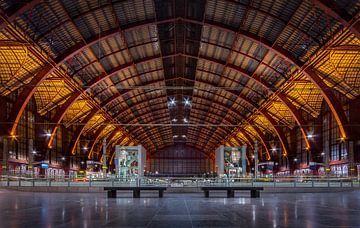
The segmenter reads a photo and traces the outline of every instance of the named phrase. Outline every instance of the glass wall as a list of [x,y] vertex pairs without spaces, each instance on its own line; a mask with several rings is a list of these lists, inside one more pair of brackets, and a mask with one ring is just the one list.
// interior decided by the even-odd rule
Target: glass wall
[[213,171],[212,169],[214,162],[210,159],[202,152],[194,148],[183,145],[176,145],[171,147],[166,148],[154,154],[147,163],[146,170],[152,174],[161,175],[177,176],[175,175],[200,175],[209,174]]

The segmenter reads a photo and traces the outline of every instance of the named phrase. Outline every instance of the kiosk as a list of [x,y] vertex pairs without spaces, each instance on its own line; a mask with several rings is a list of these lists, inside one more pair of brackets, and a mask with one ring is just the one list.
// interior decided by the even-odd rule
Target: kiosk
[[141,177],[144,175],[144,171],[146,159],[146,152],[143,146],[139,145],[140,146],[124,146],[116,145],[115,148],[115,168],[116,176],[120,178],[126,178]]

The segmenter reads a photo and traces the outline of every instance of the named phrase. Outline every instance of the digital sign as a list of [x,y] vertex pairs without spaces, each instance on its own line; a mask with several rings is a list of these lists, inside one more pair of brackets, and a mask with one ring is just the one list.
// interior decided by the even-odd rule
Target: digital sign
[[49,168],[49,164],[45,163],[42,163],[40,166],[40,167],[45,169]]

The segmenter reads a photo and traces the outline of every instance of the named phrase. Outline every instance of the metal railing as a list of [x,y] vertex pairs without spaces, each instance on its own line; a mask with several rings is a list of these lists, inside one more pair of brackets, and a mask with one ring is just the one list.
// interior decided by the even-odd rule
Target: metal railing
[[205,177],[197,178],[151,177],[133,178],[135,177],[119,178],[113,177],[99,178],[91,177],[87,178],[65,177],[35,177],[35,178],[24,176],[1,176],[0,181],[0,187],[38,187],[42,186],[51,187],[97,187],[120,186],[130,186],[149,185],[164,186],[176,188],[197,188],[205,186],[248,186],[294,188],[299,187],[307,187],[311,188],[320,187],[325,187],[329,188],[333,187],[350,188],[356,188],[360,187],[360,182],[358,177],[329,177],[307,176],[294,176],[282,177],[260,178],[203,178]]

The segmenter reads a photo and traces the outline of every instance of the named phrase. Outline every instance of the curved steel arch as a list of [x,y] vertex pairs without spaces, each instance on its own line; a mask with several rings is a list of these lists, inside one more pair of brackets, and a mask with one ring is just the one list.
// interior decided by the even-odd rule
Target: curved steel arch
[[231,138],[233,138],[236,142],[238,145],[239,146],[246,144],[247,146],[248,147],[253,148],[253,145],[250,144],[248,140],[241,139],[241,141],[239,138],[235,137],[231,137],[229,141],[227,142],[231,143]]
[[[268,141],[266,140],[265,136],[261,130],[255,125],[254,125],[252,121],[249,121],[248,124],[252,126],[252,127],[255,131],[259,137],[259,138],[265,149],[265,151],[267,156],[267,160],[270,160],[271,157],[269,151],[270,146]],[[247,132],[245,131],[247,130],[243,129],[242,133]]]
[[[255,131],[258,135],[260,139],[260,140],[263,144],[265,149],[268,156],[268,160],[270,157],[270,155],[268,151],[268,148],[270,148],[270,144],[269,146],[267,142],[265,139],[265,137],[259,129],[255,126],[253,126],[253,127]],[[240,131],[244,134],[246,134],[245,129],[244,131]],[[223,139],[221,137],[217,139],[220,141]],[[214,145],[217,143],[213,142],[210,144]],[[194,138],[198,137],[198,135],[194,135]],[[202,138],[206,141],[208,139],[206,138]],[[249,122],[247,123],[251,124],[251,122]],[[251,138],[250,136],[247,137]],[[201,121],[200,119],[199,121]],[[163,129],[162,131],[164,131]]]
[[[103,124],[99,126],[99,127],[96,131],[93,136],[94,139],[91,141],[90,145],[89,149],[90,148],[88,156],[88,159],[91,159],[91,156],[94,148],[96,144],[100,139],[101,134],[103,131],[108,125],[109,124]],[[130,138],[130,142],[131,141],[133,140],[125,133],[124,134],[125,139],[126,137]],[[121,130],[119,129],[114,129],[115,132]],[[112,133],[108,135],[110,136]],[[75,145],[76,147],[76,144]]]
[[[147,102],[147,100],[143,100],[141,101],[136,103],[132,105],[132,107],[136,107],[141,105]],[[162,110],[168,110],[168,108],[162,107],[157,109],[151,110],[155,112]],[[121,115],[127,111],[127,109],[126,109],[121,112],[113,116],[113,118],[117,118],[117,116]],[[217,105],[222,107],[226,107],[227,106],[223,106],[225,105],[216,101],[212,102]],[[136,118],[142,117],[146,115],[150,115],[152,113],[144,113],[135,117],[138,117]],[[206,98],[199,96],[192,96],[198,98],[202,100],[205,100]],[[236,115],[236,117],[239,117],[237,113],[233,110],[228,110],[230,111]],[[164,96],[160,96],[155,98],[153,99],[159,99],[163,97]],[[125,124],[128,123],[132,123],[130,122],[125,122]],[[216,109],[220,111],[220,109],[216,108],[214,109]],[[202,105],[201,103],[197,103],[197,104]],[[202,90],[201,88],[198,90]],[[224,96],[219,95],[222,97]],[[240,107],[240,104],[236,104],[239,105]],[[135,96],[136,97],[140,95]],[[228,107],[227,109],[229,109]],[[243,117],[242,118],[243,120]]]
[[100,136],[102,132],[106,127],[107,125],[103,124],[105,125],[101,125],[96,131],[93,136],[94,136],[92,141],[91,141],[90,145],[89,149],[90,148],[88,156],[88,159],[91,159],[92,152],[96,144],[100,138]]
[[185,21],[191,23],[195,23],[215,27],[221,30],[236,33],[238,32],[240,36],[253,41],[259,44],[265,46],[269,50],[273,52],[277,55],[283,58],[296,66],[300,69],[304,68],[303,71],[304,75],[318,88],[331,110],[337,122],[339,128],[340,134],[342,138],[346,138],[346,133],[344,125],[348,122],[344,111],[340,102],[335,95],[317,74],[315,70],[296,59],[291,55],[291,53],[277,45],[272,46],[270,43],[258,36],[247,31],[238,31],[234,29],[221,24],[217,24],[212,22],[206,22],[202,23],[189,19],[182,19]]
[[[100,111],[95,109],[95,110],[90,111],[90,113],[81,121],[80,126],[77,127],[72,137],[69,148],[72,155],[76,154],[74,153],[76,148],[77,142],[78,142],[83,131],[86,125],[90,120],[95,115]],[[51,145],[48,145],[49,149]]]
[[[261,113],[265,118],[269,120],[270,124],[273,125],[274,128],[279,138],[282,143],[284,150],[287,151],[288,149],[285,143],[283,142],[286,142],[285,136],[283,136],[282,130],[278,129],[276,121],[267,113],[265,111],[261,111]],[[257,110],[258,110],[258,106],[247,99],[243,97],[239,96],[240,99],[244,101],[250,106],[251,106]],[[234,111],[225,106],[221,103],[213,101],[216,102],[214,103],[222,107],[225,107],[228,111],[234,113],[237,118],[241,117]],[[122,96],[119,94],[109,99],[109,102],[112,102],[115,98]],[[142,101],[137,103],[133,106],[131,107],[135,107],[144,103],[148,101],[146,100],[147,101]],[[199,81],[198,82],[212,86],[211,84],[205,82]],[[120,114],[116,114],[116,115],[120,115],[128,110],[129,109],[124,109]],[[77,128],[81,128],[84,129],[85,125],[81,125]],[[199,96],[195,96],[198,98],[204,100],[205,98]],[[145,91],[144,93],[138,94],[135,97],[139,96],[146,93]],[[102,106],[106,106],[108,102],[104,102]],[[234,93],[225,90],[225,92],[227,92],[232,94]],[[163,96],[159,96],[159,97],[154,99],[162,98],[161,97]],[[199,90],[203,90],[205,89],[199,88]],[[142,114],[141,116],[137,116],[136,118],[143,116]],[[88,119],[92,119],[89,117],[85,118]],[[165,109],[161,108],[157,110]],[[244,117],[240,118],[244,120]],[[116,119],[116,116],[113,117]],[[82,129],[81,131],[78,132],[82,132]],[[220,116],[219,116],[219,117],[223,118]],[[236,103],[238,102],[233,102]],[[241,104],[236,104],[239,105]]]
[[[341,104],[332,91],[326,89],[329,88],[316,73],[313,69],[305,67],[304,72],[306,76],[310,79],[315,86],[319,88],[322,94],[329,106],[338,124],[341,137],[346,139],[346,132],[343,125],[347,123],[347,120],[343,110]],[[30,84],[37,85],[31,89],[26,89],[22,92],[21,97],[25,97],[24,102],[17,102],[14,107],[13,112],[15,116],[14,124],[11,130],[11,134],[15,135],[17,124],[28,101],[28,97],[32,96],[36,90],[35,87],[41,83],[55,68],[51,67],[49,71],[36,76],[31,80]],[[264,46],[268,49],[300,68],[300,70],[305,65],[296,59],[287,51],[278,46],[271,47],[271,45],[259,37],[246,31],[240,31],[242,36]],[[224,31],[239,32],[230,28],[226,28],[226,25],[218,25],[214,23],[204,22],[200,22],[195,20],[182,18],[166,19],[166,21],[147,22],[143,24],[136,25],[126,29],[129,30],[136,28],[140,26],[145,26],[151,24],[155,24],[166,23],[178,20],[181,20],[185,22],[198,24],[216,27]],[[120,31],[112,31],[108,33],[106,32],[101,36],[96,36],[96,40],[92,37],[93,41],[86,44],[81,44],[79,48],[72,52],[73,48],[69,48],[69,50],[65,51],[70,53],[57,62],[57,66],[61,65],[65,61],[81,51],[91,46],[100,40],[105,39],[118,33]],[[90,85],[94,86],[100,82],[98,80],[94,80]],[[134,65],[129,63],[127,67]],[[75,46],[79,46],[77,43]]]
[[[217,136],[215,138],[220,141],[221,139],[222,141],[222,139],[221,135],[217,134]],[[135,131],[131,131],[129,132],[135,133],[140,130],[138,129],[133,130]],[[138,138],[139,137],[142,139],[144,139],[140,137],[145,133],[142,133],[138,134]],[[166,130],[162,128],[162,129],[158,131],[162,132],[170,129],[166,129]],[[163,118],[159,118],[161,119],[165,119],[167,117],[161,117]],[[200,119],[193,117],[195,118],[191,118],[194,119],[198,120]],[[205,134],[208,136],[209,136],[209,134]],[[203,127],[206,128],[206,126]],[[198,131],[200,130],[195,130]],[[190,125],[189,127],[191,127]]]
[[[241,119],[244,119],[245,117],[240,115],[236,112],[227,108],[228,110],[228,111],[232,112],[235,116],[235,118],[237,118],[241,117]],[[155,112],[163,110],[167,110],[168,109],[163,107],[155,110],[152,110],[155,111]],[[143,102],[139,102],[132,107],[136,107],[137,105],[141,105],[147,101],[141,101]],[[218,106],[225,107],[227,107],[223,105],[223,104],[214,101],[214,103],[218,105]],[[146,115],[149,115],[149,113],[145,113],[137,117],[137,118],[142,117]],[[202,100],[205,100],[206,98],[198,96],[195,98],[198,98]],[[220,118],[222,118],[222,116],[220,116],[217,114],[212,112],[212,113]],[[211,108],[221,111],[223,111],[218,108],[214,107]],[[196,108],[196,110],[200,110],[205,112],[206,111],[199,108]],[[130,122],[125,122],[128,123],[132,123]],[[232,124],[231,122],[228,123]],[[116,118],[116,116],[113,117]]]
[[[241,100],[245,102],[250,106],[251,106],[256,110],[260,112],[269,122],[270,124],[274,129],[283,147],[285,153],[287,154],[288,150],[289,152],[289,147],[285,136],[281,128],[277,126],[278,124],[269,114],[269,113],[263,110],[259,109],[259,107],[255,104],[247,99],[241,96],[238,96]],[[240,115],[231,109],[233,107],[230,107],[230,108],[216,102],[216,103],[224,108],[229,112],[230,112],[234,113],[238,118],[239,116],[246,121],[246,118]],[[197,98],[199,98],[198,95]],[[224,118],[227,116],[223,117]]]
[[[217,140],[221,141],[222,139],[221,135],[217,134],[219,135],[216,136]],[[136,129],[134,133],[134,131],[130,131],[129,133],[133,133],[133,134],[138,131],[140,130],[138,129]],[[201,119],[194,117],[191,119],[199,120]],[[139,133],[141,134],[138,134],[138,137],[141,137],[143,133]],[[161,129],[160,131],[165,131],[165,129]],[[206,135],[209,136],[208,132]],[[194,131],[198,131],[200,130],[196,130]],[[189,127],[191,127],[190,125]]]
[[[260,80],[258,76],[256,77],[252,77],[244,70],[237,66],[231,65],[230,64],[225,67],[227,67],[235,71],[246,77],[250,80],[252,80],[259,85],[261,85],[265,90],[269,91],[279,98],[279,99],[289,110],[291,114],[300,127],[304,137],[305,143],[306,141],[307,148],[311,148],[307,138],[306,130],[304,128],[305,122],[297,109],[285,95],[281,93],[274,93],[271,88],[271,86],[264,81]],[[198,57],[193,55],[181,54],[177,54],[180,55],[185,56],[191,58],[197,58],[205,60],[213,63],[218,64],[225,66],[222,62],[218,60],[207,57],[202,56]],[[282,143],[284,150],[288,150],[284,139]],[[270,119],[268,120],[274,125],[276,125],[275,122]],[[265,114],[267,119],[270,115]],[[168,56],[163,56],[163,58],[168,58]],[[253,103],[252,106],[256,107]],[[174,55],[170,55],[171,58]],[[240,96],[236,94],[235,94],[233,95]]]
[[[288,107],[300,127],[304,125],[301,115],[296,113],[296,107],[287,99],[285,95],[281,94],[277,96],[288,106]],[[104,106],[113,101],[117,98],[132,90],[126,90],[123,94],[118,94],[110,98],[108,102],[107,100],[103,105]],[[66,108],[64,112],[58,112],[58,117],[60,118],[55,118],[54,122],[60,124],[61,120],[65,114],[67,108]],[[272,117],[265,113],[266,112],[261,111],[261,112],[271,123],[276,129],[276,121],[273,120]],[[239,69],[231,66],[229,66],[229,68],[235,70],[241,74],[246,76],[250,79],[255,79],[250,77],[247,73],[242,70],[240,72]],[[245,101],[247,104],[252,106],[258,109],[255,104],[252,103],[246,99],[245,99],[237,94],[232,93],[232,94]],[[74,99],[73,101],[69,100],[65,103],[65,107],[70,107],[75,101],[76,99],[76,95],[69,99]],[[268,90],[271,91],[268,86],[265,82],[257,81],[256,79],[256,82],[264,87]],[[288,149],[286,145],[284,140],[282,140],[282,144],[285,151],[289,150]],[[307,142],[307,138],[304,130],[302,130],[302,131],[304,135],[305,142]],[[161,82],[163,80],[157,80],[159,81],[151,82],[150,84]],[[204,59],[214,62],[216,60],[208,59]],[[122,113],[127,111],[129,109],[124,109]],[[222,64],[217,61],[217,62],[214,63]],[[206,82],[199,81],[198,82],[204,83]],[[280,131],[277,128],[276,131]],[[207,83],[207,84],[212,86],[212,85]],[[193,56],[188,56],[191,57],[195,57]],[[230,93],[232,92],[226,91]],[[140,93],[139,95],[136,96],[140,96]],[[146,93],[141,93],[144,94]]]
[[[75,133],[74,136],[76,136],[76,140],[73,136],[72,144],[70,148],[74,148],[70,150],[73,151],[77,142],[80,137],[81,134],[85,128],[87,122],[95,115],[101,110],[96,110],[98,111],[93,111],[84,118],[81,125],[77,128]],[[117,98],[122,96],[122,94],[117,94],[116,96],[112,97],[102,104],[101,106],[104,107],[110,103]],[[144,103],[148,101],[142,101],[137,103],[133,106],[131,107],[135,107]],[[129,109],[125,109],[119,114],[116,115],[120,115],[128,110]],[[133,97],[136,97],[146,93],[147,92],[139,94]],[[161,96],[157,97],[159,98],[154,98],[157,99],[163,97]],[[153,84],[153,82],[152,82],[149,84]],[[222,106],[220,103],[218,104]],[[115,115],[114,118],[116,118]],[[157,83],[156,81],[155,83]],[[126,94],[125,92],[124,94]]]
[[[241,132],[244,136],[245,140],[243,141],[248,141],[248,143],[253,150],[254,148],[254,142],[251,137],[247,134],[245,130],[241,131]],[[240,139],[241,138],[236,135],[238,134],[233,135],[235,136],[231,136],[236,139]]]

